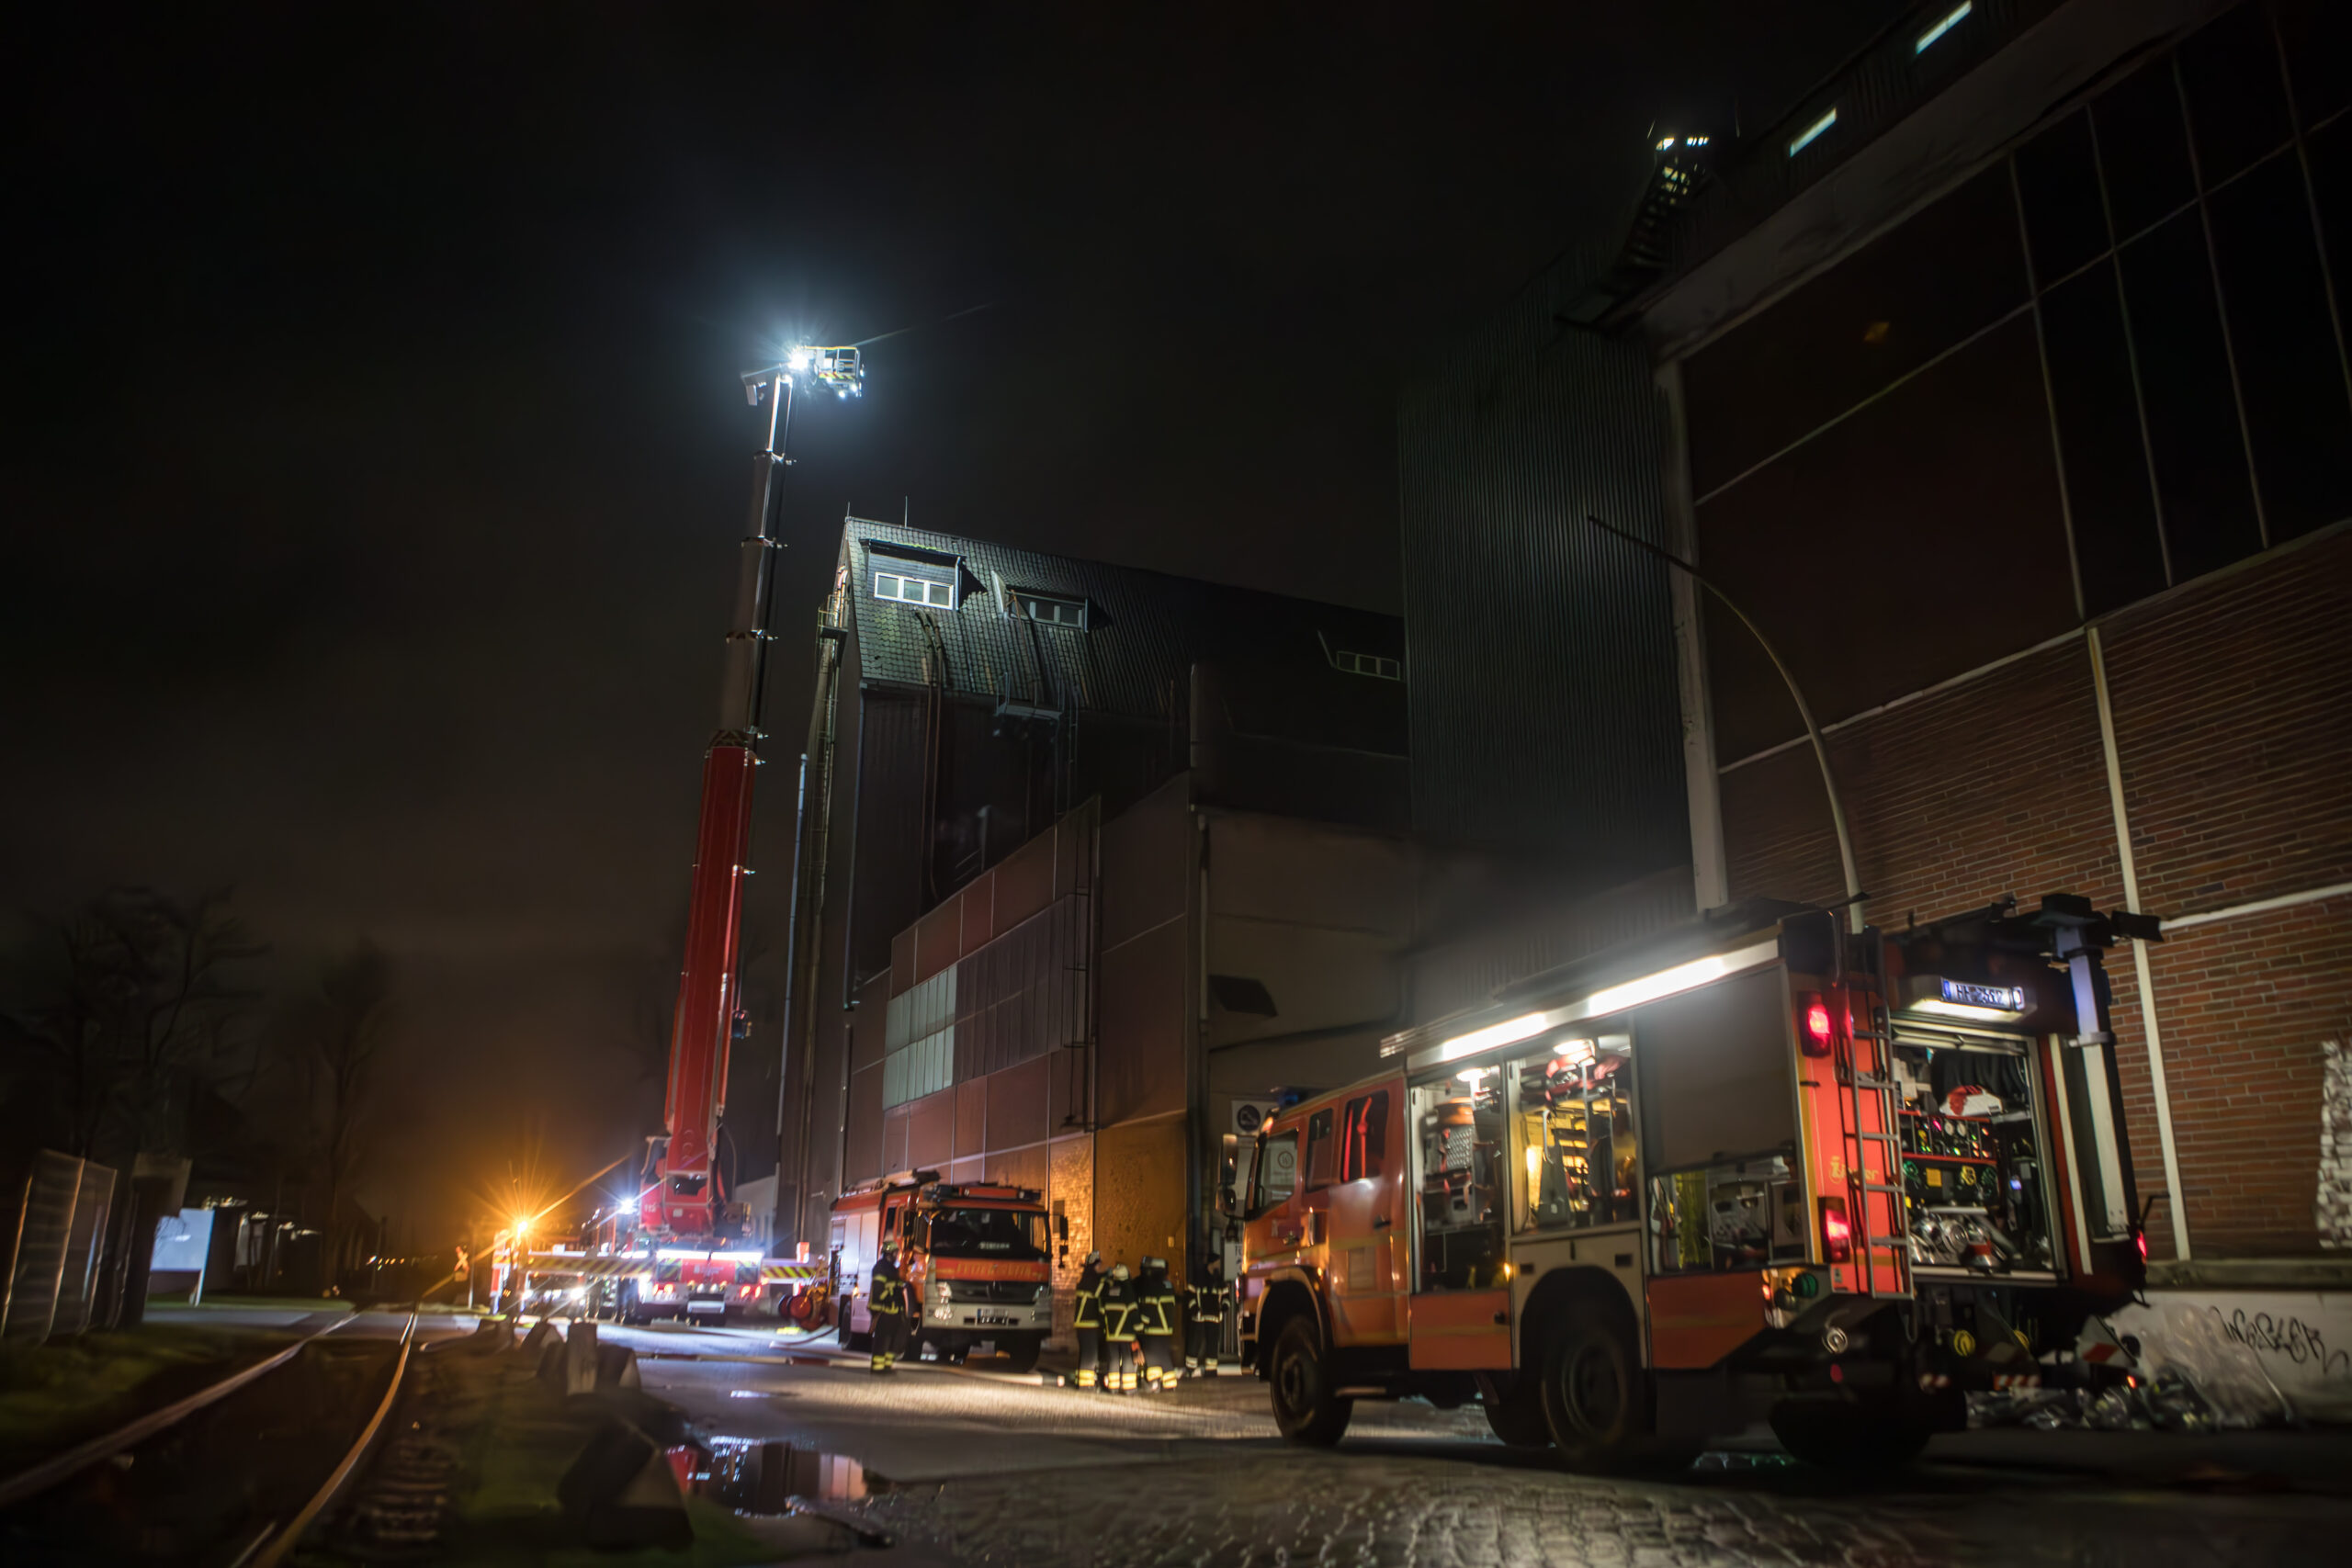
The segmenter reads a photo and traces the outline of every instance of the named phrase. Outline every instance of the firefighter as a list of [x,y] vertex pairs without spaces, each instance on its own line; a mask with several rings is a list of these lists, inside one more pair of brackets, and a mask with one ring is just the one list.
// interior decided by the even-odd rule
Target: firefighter
[[1133,1359],[1134,1343],[1140,1310],[1139,1295],[1125,1262],[1114,1265],[1101,1297],[1105,1354],[1104,1388],[1124,1394],[1136,1393],[1136,1380]]
[[871,1270],[869,1287],[871,1359],[870,1371],[876,1375],[889,1372],[907,1346],[910,1331],[907,1294],[898,1262],[896,1238],[885,1236],[880,1245],[880,1254]]
[[1185,1369],[1187,1375],[1217,1377],[1227,1296],[1220,1258],[1213,1250],[1204,1262],[1204,1278],[1187,1284],[1184,1309],[1187,1336]]
[[1145,1390],[1154,1393],[1173,1389],[1179,1378],[1176,1347],[1180,1325],[1177,1292],[1168,1276],[1166,1259],[1147,1257],[1142,1262],[1137,1329],[1143,1350]]
[[1073,1323],[1080,1347],[1075,1385],[1081,1389],[1097,1388],[1098,1371],[1105,1375],[1111,1371],[1105,1351],[1102,1299],[1106,1277],[1101,1267],[1100,1251],[1090,1251],[1085,1258],[1082,1269],[1075,1287]]

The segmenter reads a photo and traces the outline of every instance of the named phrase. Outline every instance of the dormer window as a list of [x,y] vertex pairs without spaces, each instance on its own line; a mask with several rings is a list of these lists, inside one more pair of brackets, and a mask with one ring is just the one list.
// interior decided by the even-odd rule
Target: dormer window
[[1088,624],[1087,604],[1083,600],[1064,598],[1013,590],[1013,598],[1021,615],[1035,622],[1084,630]]
[[933,608],[953,609],[956,604],[956,570],[954,567],[913,560],[876,557],[874,573],[874,594],[876,599]]
[[1342,671],[1387,680],[1400,682],[1404,679],[1401,661],[1385,657],[1343,651],[1334,651],[1331,656],[1332,663]]

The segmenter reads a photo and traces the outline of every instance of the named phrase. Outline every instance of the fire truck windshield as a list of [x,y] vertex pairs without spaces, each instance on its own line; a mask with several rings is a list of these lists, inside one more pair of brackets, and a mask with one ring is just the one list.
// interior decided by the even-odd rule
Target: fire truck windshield
[[1005,1209],[953,1207],[942,1210],[931,1219],[929,1249],[939,1257],[1009,1258],[1034,1262],[1047,1257],[1045,1216],[1037,1213]]

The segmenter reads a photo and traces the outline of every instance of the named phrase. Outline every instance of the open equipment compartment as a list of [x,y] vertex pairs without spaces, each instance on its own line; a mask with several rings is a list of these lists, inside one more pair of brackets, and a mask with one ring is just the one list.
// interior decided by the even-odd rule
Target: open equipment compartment
[[2027,1041],[1923,1029],[1913,1020],[1897,1021],[1893,1056],[1897,1090],[1904,1213],[1910,1261],[1922,1276],[2055,1279],[2059,1247],[2051,1202],[2049,1132]]

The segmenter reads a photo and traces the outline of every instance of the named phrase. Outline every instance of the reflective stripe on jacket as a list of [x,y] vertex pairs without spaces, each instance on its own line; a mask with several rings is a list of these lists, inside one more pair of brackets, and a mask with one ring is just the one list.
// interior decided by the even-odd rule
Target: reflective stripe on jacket
[[1144,1280],[1140,1292],[1138,1333],[1149,1337],[1170,1336],[1176,1332],[1178,1302],[1174,1287],[1165,1276]]
[[1140,1305],[1133,1281],[1122,1282],[1112,1280],[1105,1283],[1100,1299],[1106,1337],[1114,1342],[1131,1337],[1136,1329]]
[[1184,1308],[1188,1320],[1199,1322],[1222,1322],[1225,1314],[1226,1292],[1222,1281],[1188,1284],[1186,1288]]
[[1083,1269],[1075,1287],[1073,1324],[1074,1328],[1095,1328],[1102,1326],[1102,1297],[1107,1276],[1100,1270],[1090,1266]]
[[894,1266],[886,1261],[876,1263],[871,1273],[869,1283],[869,1311],[879,1314],[897,1314],[905,1311],[903,1284]]

